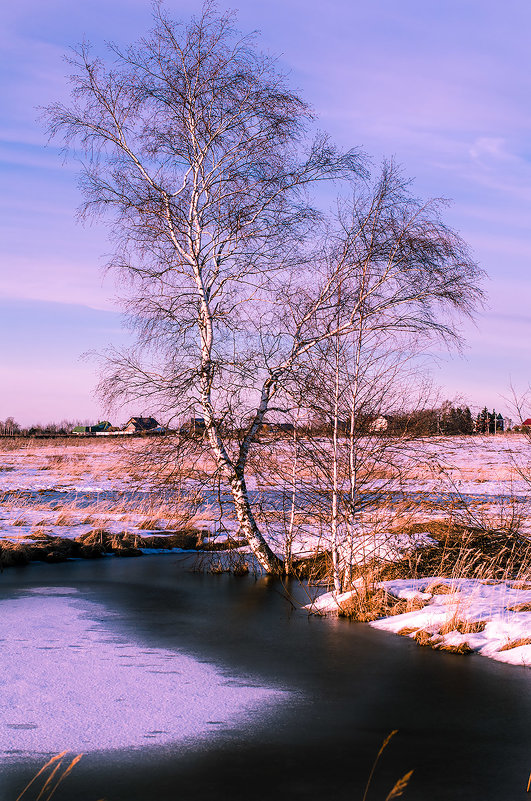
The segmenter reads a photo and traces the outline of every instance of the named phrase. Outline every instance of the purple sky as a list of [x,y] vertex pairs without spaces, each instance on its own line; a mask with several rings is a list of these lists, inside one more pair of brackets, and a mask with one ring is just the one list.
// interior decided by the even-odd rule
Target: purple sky
[[[380,0],[331,0],[326,4],[312,0],[270,0],[266,3],[242,0],[237,4],[220,4],[220,9],[235,8],[242,31],[260,29],[262,48],[279,56],[283,67],[291,72],[291,82],[315,108],[322,126],[342,147],[359,146],[377,162],[392,155],[415,181],[415,193],[422,196],[445,196],[454,201],[445,218],[471,245],[478,261],[491,277],[487,283],[488,308],[464,331],[468,346],[463,356],[445,355],[433,375],[444,396],[462,395],[473,405],[505,407],[511,381],[520,391],[528,386],[530,325],[528,263],[531,246],[531,73],[530,64],[531,4],[509,0],[502,5],[494,0]],[[92,395],[98,376],[94,362],[79,359],[83,352],[126,341],[112,297],[116,293],[111,279],[101,277],[108,246],[103,228],[77,225],[73,216],[79,201],[75,163],[63,164],[56,148],[47,146],[35,107],[65,97],[67,67],[61,59],[67,48],[85,38],[100,46],[106,39],[125,44],[143,34],[150,25],[150,3],[146,0],[47,0],[20,0],[3,10],[0,57],[2,98],[0,123],[1,193],[0,240],[0,420],[12,414],[20,423],[101,416],[103,410]],[[196,0],[167,0],[166,8],[181,19],[200,9]]]

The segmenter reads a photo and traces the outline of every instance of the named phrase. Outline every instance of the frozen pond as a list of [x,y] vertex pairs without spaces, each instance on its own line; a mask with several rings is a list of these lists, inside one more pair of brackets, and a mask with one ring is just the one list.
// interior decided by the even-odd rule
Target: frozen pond
[[87,600],[78,588],[30,588],[15,598],[0,600],[1,633],[0,640],[0,683],[2,702],[0,710],[0,759],[3,763],[42,754],[44,762],[51,754],[66,750],[87,752],[117,748],[142,748],[149,744],[193,740],[208,735],[221,725],[229,726],[254,710],[287,700],[287,694],[250,684],[244,677],[222,673],[209,664],[175,650],[148,647],[117,631],[112,620],[117,616],[101,604]]
[[458,801],[462,799],[525,799],[530,766],[531,674],[527,669],[422,649],[407,639],[341,620],[309,618],[297,606],[307,600],[303,588],[270,581],[191,573],[185,556],[160,555],[134,560],[109,559],[59,565],[35,564],[23,569],[8,569],[0,576],[1,670],[0,750],[2,759],[0,798],[13,801],[48,753],[66,748],[86,755],[58,791],[54,799],[123,801],[245,799],[360,799],[373,759],[385,735],[398,729],[377,770],[369,799],[384,799],[397,779],[413,768],[415,772],[404,796],[409,801]]

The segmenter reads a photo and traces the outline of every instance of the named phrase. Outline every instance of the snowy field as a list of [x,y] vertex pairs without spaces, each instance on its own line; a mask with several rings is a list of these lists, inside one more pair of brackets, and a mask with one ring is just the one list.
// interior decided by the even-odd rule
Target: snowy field
[[[73,538],[104,530],[109,536],[163,534],[182,525],[182,516],[175,504],[164,502],[136,472],[122,446],[108,440],[61,444],[28,443],[13,449],[0,442],[0,544],[30,543],[52,537]],[[430,532],[401,533],[398,523],[443,519],[451,515],[466,516],[468,523],[492,530],[515,524],[527,536],[531,530],[529,514],[531,445],[523,435],[431,438],[412,444],[401,454],[400,499],[412,502],[406,514],[399,505],[392,526],[380,525],[378,532],[370,528],[376,523],[372,519],[357,533],[353,559],[358,562],[370,556],[394,560],[416,547],[430,543]],[[448,582],[448,577],[385,582],[380,585],[396,598],[416,599],[418,607],[403,614],[378,620],[372,625],[409,636],[433,646],[468,650],[506,662],[531,665],[531,584],[504,582],[494,585],[471,579]],[[329,545],[329,530],[317,529],[303,508],[299,510],[292,551],[296,555],[306,555]],[[215,524],[210,508],[198,508],[191,524],[214,533]],[[273,518],[267,530],[271,545],[282,555],[286,536]],[[327,613],[336,612],[344,599],[323,595],[313,610]],[[237,526],[228,506],[225,511],[225,532],[237,533]],[[290,459],[289,443],[279,442],[280,459]],[[248,484],[254,492],[260,492],[261,482],[252,475]],[[269,482],[264,498],[276,488]],[[431,589],[447,584],[443,592]],[[140,440],[133,447],[144,447]],[[454,620],[456,628],[447,628]]]
[[406,486],[411,491],[433,492],[454,490],[465,495],[480,496],[503,496],[508,497],[531,494],[531,486],[521,476],[531,465],[531,442],[523,435],[498,435],[494,436],[456,436],[424,439],[420,444],[412,443],[406,478]]
[[[71,444],[44,444],[32,442],[12,448],[0,440],[0,539],[23,542],[36,533],[73,538],[86,533],[96,526],[112,533],[159,531],[177,526],[180,521],[174,505],[165,505],[131,463],[130,453],[118,443],[100,440]],[[531,466],[531,446],[524,436],[432,438],[410,444],[400,456],[403,470],[400,480],[400,492],[407,498],[435,496],[432,516],[444,515],[446,507],[464,500],[478,516],[504,514],[511,505],[522,503],[531,495],[531,485],[521,475]],[[194,520],[198,526],[214,527],[208,508],[203,508]],[[272,490],[250,476],[248,486],[252,491],[266,493]],[[299,549],[305,553],[316,544],[315,538],[309,538],[306,531],[306,539]],[[285,451],[281,458],[290,460],[290,451],[284,442],[278,448]],[[227,530],[234,531],[228,508]],[[141,448],[144,442],[136,441],[132,447]]]
[[[0,441],[0,541],[23,544],[51,537],[74,539],[96,530],[107,532],[110,536],[123,534],[146,535],[151,532],[160,533],[182,527],[184,518],[178,502],[165,503],[163,496],[153,490],[152,484],[139,473],[134,461],[135,451],[143,446],[143,442],[137,440],[128,447],[116,442],[98,440],[78,443],[64,442],[46,444],[29,441],[18,447],[10,448]],[[195,517],[186,510],[186,521],[199,528],[203,528],[202,515]]]

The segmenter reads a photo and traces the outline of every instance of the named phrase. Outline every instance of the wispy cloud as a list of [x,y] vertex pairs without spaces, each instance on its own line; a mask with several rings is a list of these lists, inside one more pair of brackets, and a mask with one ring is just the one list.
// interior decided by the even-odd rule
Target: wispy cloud
[[[427,3],[423,0],[377,0],[371,3],[329,0],[325,9],[318,0],[271,0],[267,3],[240,0],[238,21],[243,30],[262,29],[262,47],[280,56],[280,63],[292,72],[290,80],[315,107],[321,127],[328,129],[342,147],[361,146],[378,161],[385,155],[394,157],[415,180],[414,191],[422,195],[451,197],[455,202],[445,217],[471,243],[479,260],[491,272],[489,312],[479,317],[477,328],[465,328],[471,346],[465,361],[446,362],[437,375],[464,395],[469,388],[481,404],[480,395],[506,385],[508,374],[525,376],[529,323],[527,313],[529,258],[531,251],[531,150],[529,146],[529,98],[531,94],[529,59],[531,4],[507,0],[503,7],[489,0],[447,0],[443,3]],[[150,26],[150,5],[143,0],[82,0],[73,6],[70,0],[19,0],[3,9],[3,25],[0,34],[0,75],[5,93],[0,122],[0,152],[3,202],[0,208],[0,297],[56,302],[108,310],[112,308],[113,282],[102,284],[101,269],[108,247],[104,228],[75,226],[72,216],[79,201],[75,181],[76,163],[62,164],[56,148],[44,149],[46,139],[34,108],[67,96],[63,53],[84,37],[96,41],[100,53],[104,40],[131,41]],[[184,18],[200,10],[201,0],[166,0],[167,11]],[[28,312],[27,326],[31,331],[32,319]]]

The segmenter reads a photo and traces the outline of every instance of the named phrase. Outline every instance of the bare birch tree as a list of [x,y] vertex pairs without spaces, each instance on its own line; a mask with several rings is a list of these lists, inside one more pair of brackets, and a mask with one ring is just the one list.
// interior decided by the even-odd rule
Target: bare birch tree
[[[469,313],[477,296],[478,271],[460,238],[441,224],[436,206],[412,200],[394,169],[386,166],[374,187],[367,183],[362,161],[356,150],[340,155],[323,134],[309,139],[310,109],[288,86],[274,61],[259,52],[252,37],[240,37],[229,15],[220,15],[207,3],[200,17],[183,26],[176,24],[156,5],[153,33],[125,51],[111,46],[112,66],[93,58],[87,45],[73,55],[72,98],[69,105],[56,104],[47,110],[51,133],[83,160],[81,187],[85,199],[82,215],[107,214],[116,246],[111,265],[130,283],[125,306],[130,324],[138,333],[138,347],[126,353],[109,352],[102,387],[109,401],[140,399],[166,409],[168,415],[199,408],[205,421],[208,446],[218,472],[231,491],[240,528],[265,571],[280,572],[283,564],[266,542],[256,521],[246,484],[248,456],[262,424],[282,395],[284,386],[317,344],[354,333],[362,313],[369,316],[374,330],[397,329],[453,335],[454,327],[446,315],[449,309]],[[311,199],[310,189],[332,179],[346,184],[351,201],[338,220],[328,222]],[[360,269],[366,279],[361,289]]]

